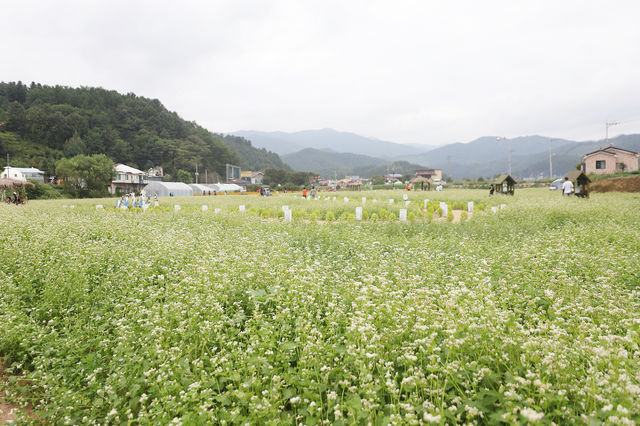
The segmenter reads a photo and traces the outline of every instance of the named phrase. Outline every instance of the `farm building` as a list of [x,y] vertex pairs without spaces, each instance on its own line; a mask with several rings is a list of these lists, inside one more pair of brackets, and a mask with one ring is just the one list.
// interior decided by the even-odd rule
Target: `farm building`
[[614,174],[618,172],[628,172],[637,171],[639,167],[638,164],[639,153],[621,148],[610,146],[584,155],[582,168],[585,173],[604,174]]
[[180,182],[157,182],[152,182],[145,186],[143,190],[147,195],[151,195],[156,194],[159,196],[189,196],[193,195],[193,189],[188,185],[184,183]]
[[14,179],[25,182],[28,180],[38,181],[36,182],[44,183],[44,172],[36,168],[21,168],[6,166],[3,171],[0,175],[0,178],[5,178]]
[[513,195],[516,183],[517,183],[510,175],[506,174],[502,174],[497,177],[493,183],[495,188],[495,193],[499,193],[507,195]]
[[589,197],[589,184],[591,181],[583,171],[575,170],[567,174],[568,179],[573,182],[574,186],[574,194],[579,197]]

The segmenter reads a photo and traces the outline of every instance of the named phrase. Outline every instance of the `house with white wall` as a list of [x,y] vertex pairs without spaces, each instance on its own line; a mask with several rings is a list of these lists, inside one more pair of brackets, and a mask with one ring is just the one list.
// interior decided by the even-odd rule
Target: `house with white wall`
[[7,178],[19,180],[25,182],[29,180],[38,181],[36,182],[44,183],[44,172],[36,168],[22,168],[7,166],[5,166],[4,171],[0,174],[0,178]]

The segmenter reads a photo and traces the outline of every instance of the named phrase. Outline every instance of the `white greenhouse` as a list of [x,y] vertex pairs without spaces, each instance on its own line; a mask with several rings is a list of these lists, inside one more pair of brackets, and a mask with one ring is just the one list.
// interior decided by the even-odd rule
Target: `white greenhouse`
[[180,182],[165,182],[155,181],[157,182],[152,182],[145,186],[143,190],[146,195],[152,196],[155,194],[159,196],[189,196],[193,195],[193,189],[187,184]]
[[209,184],[205,186],[208,186],[212,191],[216,191],[217,193],[230,192],[243,192],[247,190],[243,187],[239,185],[235,184],[227,184],[219,183],[217,184]]
[[208,185],[200,184],[189,184],[189,187],[191,187],[193,191],[194,195],[208,195],[210,192],[212,195],[214,190]]

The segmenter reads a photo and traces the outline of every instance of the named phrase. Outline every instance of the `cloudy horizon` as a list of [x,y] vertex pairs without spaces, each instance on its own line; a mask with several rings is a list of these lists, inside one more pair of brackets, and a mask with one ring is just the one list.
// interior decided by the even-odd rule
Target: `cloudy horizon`
[[636,77],[640,64],[639,3],[631,1],[603,2],[563,1],[516,2],[502,1],[441,3],[417,1],[295,2],[291,1],[203,2],[134,1],[90,2],[68,0],[57,2],[24,1],[4,4],[0,37],[5,40],[0,80],[97,87],[158,99],[170,110],[215,132],[246,130],[293,132],[312,129],[329,128],[395,142],[437,145],[469,141],[488,134],[515,137],[535,134],[581,141],[605,138],[605,120],[620,122],[609,129],[610,137],[640,132],[640,82]]

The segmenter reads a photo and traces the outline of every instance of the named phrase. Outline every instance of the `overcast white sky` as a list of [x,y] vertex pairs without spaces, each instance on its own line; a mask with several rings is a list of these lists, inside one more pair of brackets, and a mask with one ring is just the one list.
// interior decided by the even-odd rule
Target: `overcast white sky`
[[610,130],[610,135],[640,132],[640,1],[513,0],[453,1],[352,0],[290,1],[147,1],[125,0],[97,1],[0,0],[0,80],[75,86],[97,86],[160,100],[169,109],[218,133],[238,130],[293,131],[328,127],[393,141],[433,144],[465,142],[484,135],[517,136],[535,134],[579,140],[604,139],[606,119],[622,122]]

